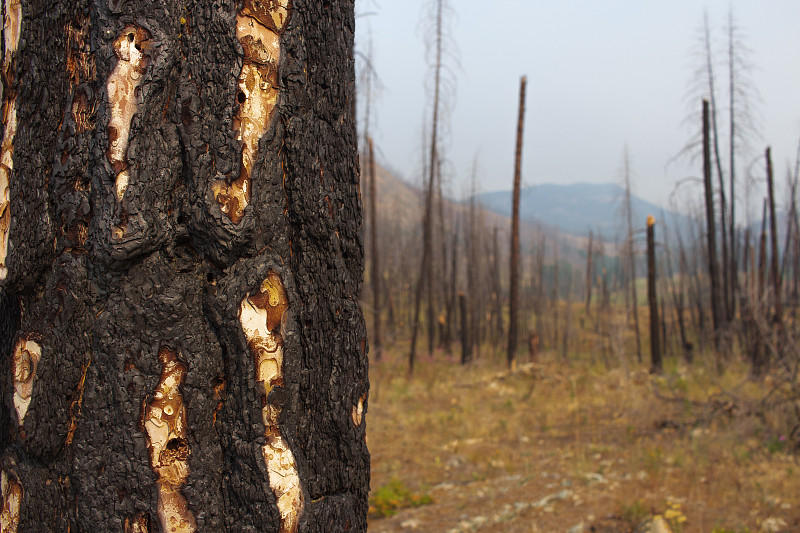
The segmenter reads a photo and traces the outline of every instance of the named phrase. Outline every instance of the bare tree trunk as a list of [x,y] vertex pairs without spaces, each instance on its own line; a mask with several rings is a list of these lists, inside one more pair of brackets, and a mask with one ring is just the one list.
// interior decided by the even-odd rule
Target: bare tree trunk
[[505,327],[502,310],[503,304],[501,278],[501,274],[499,240],[499,228],[494,226],[492,236],[492,271],[491,318],[490,326],[492,330],[491,339],[495,344],[499,344],[505,336]]
[[536,254],[536,278],[537,280],[535,302],[536,327],[540,341],[543,341],[546,337],[544,329],[544,304],[545,300],[544,283],[544,261],[546,242],[544,235],[542,235],[538,244]]
[[459,223],[457,221],[456,224],[451,245],[450,256],[451,260],[449,276],[444,279],[449,279],[446,290],[444,337],[443,342],[445,351],[449,354],[453,350],[451,346],[454,328],[454,319],[456,300],[456,293],[458,273],[458,245],[460,229]]
[[372,138],[368,138],[369,176],[369,185],[370,207],[369,211],[370,225],[371,271],[370,279],[372,284],[373,306],[373,327],[372,344],[375,360],[380,362],[382,354],[381,319],[381,272],[379,264],[379,253],[377,241],[377,221],[376,208],[377,200],[374,150]]
[[[440,83],[441,75],[442,35],[442,0],[437,0],[436,31],[436,58],[434,76],[434,93],[430,155],[428,166],[428,178],[423,225],[423,250],[420,274],[418,278],[415,300],[411,345],[409,357],[409,372],[413,373],[416,350],[416,344],[423,284],[427,283],[428,305],[428,328],[436,328],[433,322],[432,295],[431,282],[432,212],[433,194],[435,182],[435,176],[438,166],[438,154],[437,150],[438,136]],[[433,351],[433,340],[429,335],[429,348],[431,355]]]
[[635,254],[634,255],[632,212],[630,174],[628,152],[626,146],[624,157],[625,202],[625,209],[627,217],[627,254],[630,290],[632,300],[630,310],[631,308],[634,320],[635,346],[637,359],[640,363],[642,359],[641,341],[638,312],[638,301],[636,283]]
[[724,321],[720,296],[720,286],[719,271],[717,259],[715,219],[713,200],[713,187],[711,177],[711,151],[709,124],[709,105],[707,100],[703,100],[703,169],[706,211],[708,264],[711,287],[711,304],[714,334],[713,334],[715,346],[718,351],[722,349],[722,326]]
[[585,314],[588,319],[589,316],[593,285],[593,267],[592,263],[593,255],[593,234],[590,229],[589,236],[589,240],[587,246],[587,255],[586,278],[586,291]]
[[354,116],[354,14],[352,1],[309,2],[260,4],[250,0],[234,3],[77,0],[73,2],[5,2],[3,89],[5,125],[2,177],[8,180],[10,199],[0,210],[12,217],[0,236],[9,243],[0,299],[0,369],[3,506],[0,530],[17,532],[72,531],[272,531],[367,531],[369,463],[364,420],[369,392],[366,325],[358,303],[364,264]]
[[568,296],[565,303],[564,320],[563,330],[561,336],[561,353],[562,359],[566,360],[568,357],[569,351],[569,339],[571,334],[572,318],[572,309],[571,300]]
[[658,305],[656,289],[655,237],[654,225],[656,220],[651,216],[647,216],[647,258],[648,272],[647,276],[648,282],[648,299],[650,310],[650,334],[651,356],[651,372],[658,373],[662,373],[662,361],[661,346],[659,338],[659,328]]
[[729,68],[729,190],[730,206],[729,229],[729,240],[730,246],[728,263],[729,279],[730,285],[728,289],[729,297],[729,306],[727,314],[728,321],[734,320],[736,313],[736,298],[739,288],[735,224],[735,206],[736,202],[735,191],[735,179],[736,127],[735,115],[736,75],[733,33],[734,29],[732,8],[729,12],[728,52]]
[[520,83],[519,110],[518,116],[513,193],[512,208],[512,221],[510,263],[510,281],[509,292],[510,309],[507,361],[509,369],[516,365],[516,356],[518,329],[518,319],[519,295],[518,283],[519,273],[519,212],[522,148],[524,124],[526,77],[522,76]]
[[[716,115],[717,111],[711,51],[710,34],[707,15],[704,16],[704,23],[706,54],[706,64],[709,87],[710,108],[709,112],[713,137],[710,142],[713,146],[714,161],[717,173],[719,188],[721,226],[722,266],[722,285],[720,295],[720,311],[724,314],[720,315],[720,322],[714,324],[717,329],[716,336],[726,334],[721,326],[730,319],[729,313],[731,309],[729,289],[730,281],[727,230],[726,220],[727,216],[727,208],[725,195],[724,178],[721,163]],[[717,341],[722,342],[721,338]]]
[[674,278],[671,258],[667,259],[668,272],[668,276],[670,280],[673,303],[675,310],[678,323],[682,354],[686,362],[690,364],[693,362],[693,347],[688,338],[686,327],[684,314],[685,308],[685,286],[687,274],[685,264],[685,254],[681,238],[678,232],[679,246],[679,273],[677,287]]
[[767,308],[764,302],[764,297],[766,285],[767,241],[766,225],[767,221],[767,202],[765,198],[762,208],[762,225],[759,240],[759,249],[758,268],[756,273],[757,279],[754,285],[757,289],[757,293],[751,297],[751,322],[755,336],[750,356],[754,375],[759,376],[765,372],[769,364],[768,353],[765,348],[764,333],[757,321],[766,318],[766,313],[763,313]]
[[466,298],[463,292],[458,293],[461,323],[461,343],[462,349],[461,364],[463,365],[469,363],[472,358],[472,345],[470,339],[470,332]]
[[465,236],[469,236],[465,247],[467,278],[467,292],[469,296],[466,303],[468,308],[466,313],[462,313],[462,320],[465,315],[468,320],[468,325],[471,335],[465,336],[462,331],[462,342],[469,342],[468,352],[471,357],[477,334],[475,321],[477,302],[477,271],[479,267],[478,263],[477,242],[478,237],[477,233],[475,187],[475,175],[473,170],[472,189],[468,213],[468,231]]
[[771,253],[772,251],[771,264],[770,279],[772,287],[774,306],[774,313],[772,319],[773,324],[778,334],[778,351],[782,351],[783,316],[781,286],[781,277],[779,269],[779,259],[780,251],[778,247],[777,230],[777,223],[775,211],[774,184],[771,157],[771,149],[768,147],[765,152],[767,175],[768,198],[770,225]]
[[560,297],[559,274],[559,248],[557,240],[554,247],[553,285],[551,295],[551,312],[553,320],[553,348],[558,350],[559,342],[559,303]]

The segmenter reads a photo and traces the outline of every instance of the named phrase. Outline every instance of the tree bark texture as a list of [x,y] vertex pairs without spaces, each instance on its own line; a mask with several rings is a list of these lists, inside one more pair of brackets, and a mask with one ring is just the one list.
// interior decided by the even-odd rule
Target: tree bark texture
[[366,531],[369,459],[365,438],[368,380],[366,328],[357,299],[362,282],[363,252],[355,126],[350,111],[354,96],[353,1],[99,0],[4,0],[5,21],[20,16],[18,45],[13,46],[13,31],[3,31],[3,116],[16,115],[15,128],[4,128],[2,175],[7,182],[8,202],[0,196],[4,250],[0,317],[3,510],[2,531],[148,531]]
[[721,346],[721,334],[723,319],[723,313],[721,297],[719,269],[717,257],[716,238],[716,226],[711,173],[711,150],[709,104],[707,100],[703,100],[702,110],[703,118],[703,170],[705,198],[708,264],[711,289],[711,306],[713,323],[715,347],[719,350]]
[[512,208],[512,222],[510,260],[510,278],[509,293],[510,305],[507,362],[510,369],[515,365],[518,330],[519,290],[518,286],[519,274],[519,256],[520,252],[519,235],[519,212],[522,152],[525,104],[526,78],[524,75],[520,81],[519,108],[516,140]]
[[652,216],[648,216],[647,221],[647,262],[648,298],[650,313],[650,334],[651,356],[651,371],[655,373],[662,373],[662,368],[661,343],[659,337],[659,327],[658,304],[656,288],[655,236],[655,220]]

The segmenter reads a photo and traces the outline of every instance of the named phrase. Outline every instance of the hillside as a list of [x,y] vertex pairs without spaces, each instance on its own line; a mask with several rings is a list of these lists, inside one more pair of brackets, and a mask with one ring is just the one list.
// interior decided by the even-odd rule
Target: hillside
[[[423,210],[423,195],[419,187],[409,183],[390,170],[378,164],[376,168],[377,208],[379,219],[383,225],[389,225],[406,233],[418,232]],[[521,221],[521,245],[524,251],[530,248],[536,235],[543,233],[547,236],[548,242],[558,241],[562,260],[578,260],[580,250],[585,248],[587,231],[567,232],[548,219],[531,217]],[[483,201],[483,195],[479,196],[482,208],[478,216],[489,230],[497,227],[506,240],[510,229],[510,193],[506,193],[509,197],[507,212],[503,212],[500,197],[492,205]],[[444,207],[445,212],[456,218],[467,217],[468,203],[445,198]],[[362,169],[361,186],[365,209],[368,205],[368,187],[365,170]],[[487,195],[499,195],[503,193],[487,193]],[[362,155],[361,161],[367,161]]]
[[[621,216],[621,207],[624,196],[624,190],[621,186],[609,183],[601,184],[579,183],[565,185],[545,184],[522,188],[520,198],[520,215],[522,219],[531,222],[539,221],[572,235],[586,235],[590,229],[607,240],[612,240],[621,231],[624,226]],[[658,219],[663,211],[668,221],[677,220],[681,223],[685,222],[685,217],[665,210],[654,204],[633,195],[631,199],[634,225],[643,226],[647,215],[653,215]],[[493,212],[507,216],[511,214],[511,191],[497,191],[480,194],[478,197],[483,206]]]

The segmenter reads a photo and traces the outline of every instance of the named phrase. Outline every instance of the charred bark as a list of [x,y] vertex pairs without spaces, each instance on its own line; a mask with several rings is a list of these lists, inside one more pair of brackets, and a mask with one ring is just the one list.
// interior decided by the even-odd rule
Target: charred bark
[[519,291],[518,285],[519,281],[519,257],[520,253],[519,234],[519,213],[521,170],[522,150],[524,123],[526,78],[524,75],[520,81],[519,105],[515,154],[515,164],[513,188],[512,221],[510,260],[509,311],[509,326],[507,360],[508,365],[511,369],[515,365],[518,333]]
[[703,99],[703,168],[705,199],[708,265],[711,289],[711,305],[714,334],[714,343],[717,350],[722,350],[722,330],[724,321],[723,308],[721,299],[720,280],[716,241],[716,226],[713,196],[711,157],[709,102]]
[[650,335],[651,357],[651,372],[658,373],[662,373],[662,363],[661,346],[659,334],[659,323],[658,304],[656,288],[655,236],[655,220],[652,216],[648,216],[647,221],[647,266],[648,298],[650,313]]
[[779,266],[779,257],[780,251],[778,247],[777,224],[775,209],[774,184],[771,157],[771,149],[768,147],[765,152],[770,228],[770,242],[771,250],[770,273],[770,281],[772,286],[773,308],[772,322],[778,335],[778,352],[782,351],[783,310],[782,305],[782,281]]
[[9,214],[8,243],[0,300],[2,424],[2,475],[17,503],[18,531],[366,531],[369,460],[365,437],[368,384],[365,323],[357,301],[364,269],[355,127],[350,110],[354,92],[353,53],[354,14],[352,1],[275,0],[270,2],[81,0],[45,2],[5,0],[5,7],[21,6],[19,48],[12,48],[4,32],[3,106],[17,115],[15,135],[3,137],[10,200],[0,210]]

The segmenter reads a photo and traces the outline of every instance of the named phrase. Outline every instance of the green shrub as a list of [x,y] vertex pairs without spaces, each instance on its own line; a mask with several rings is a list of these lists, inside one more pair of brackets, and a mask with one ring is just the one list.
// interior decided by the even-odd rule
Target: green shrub
[[380,487],[371,493],[369,500],[369,515],[376,517],[386,517],[394,515],[400,509],[412,507],[416,507],[427,504],[433,503],[432,497],[428,493],[417,494],[413,493],[403,482],[397,479],[392,479],[389,483]]

